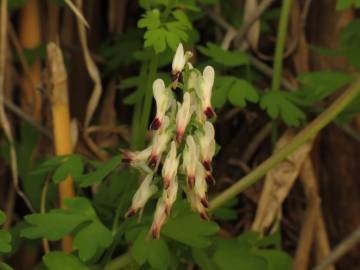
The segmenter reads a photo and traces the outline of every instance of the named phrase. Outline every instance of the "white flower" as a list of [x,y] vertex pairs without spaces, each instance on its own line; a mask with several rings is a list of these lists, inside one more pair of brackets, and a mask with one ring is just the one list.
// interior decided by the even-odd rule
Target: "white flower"
[[214,83],[215,72],[213,68],[210,66],[206,66],[203,71],[203,75],[198,77],[198,81],[196,89],[196,92],[198,96],[201,101],[202,110],[205,115],[209,118],[210,118],[215,115],[211,105],[212,88]]
[[[189,76],[187,82],[187,86],[188,90],[194,89],[196,88],[196,84],[198,79],[198,75],[195,70],[194,72],[192,69],[193,68],[188,68],[190,69]],[[190,63],[189,64],[190,66]]]
[[187,189],[186,192],[187,198],[191,207],[192,210],[200,214],[201,218],[207,220],[209,219],[205,208],[201,202],[201,201],[198,195],[191,190]]
[[203,164],[206,169],[206,170],[211,171],[211,162],[213,157],[215,153],[215,149],[216,145],[215,140],[215,131],[213,126],[210,122],[206,121],[203,127],[204,131],[204,133],[197,133],[197,138],[199,143],[200,149],[200,153],[202,161]]
[[152,184],[153,174],[148,174],[142,182],[140,186],[134,195],[132,199],[132,205],[126,214],[126,216],[129,216],[135,214],[139,209],[143,209],[145,205],[151,196],[157,192],[157,188],[156,185]]
[[153,139],[151,153],[148,159],[148,163],[150,166],[154,166],[158,164],[161,158],[162,153],[164,152],[167,146],[172,134],[172,130],[169,130],[168,127],[170,123],[169,118],[165,115],[164,120],[161,129],[157,130],[155,134]]
[[195,184],[194,189],[194,193],[199,197],[200,201],[204,207],[208,207],[208,201],[206,191],[207,193],[207,183],[205,177],[206,177],[206,173],[204,168],[202,164],[199,162],[198,161],[196,167]]
[[153,86],[153,92],[156,103],[157,111],[156,115],[150,126],[151,129],[156,130],[160,128],[163,123],[163,120],[166,112],[169,108],[171,104],[172,99],[172,95],[169,89],[166,88],[163,80],[162,79],[158,79],[154,81]]
[[158,239],[160,238],[160,232],[161,228],[164,224],[165,223],[167,218],[166,209],[166,205],[163,199],[161,197],[158,201],[154,215],[154,217],[153,222],[151,227],[150,232],[153,238]]
[[176,200],[178,188],[178,184],[177,177],[176,177],[171,181],[169,186],[168,189],[167,189],[163,191],[163,195],[162,197],[165,203],[166,207],[166,213],[169,217],[171,209],[173,205]]
[[191,106],[191,110],[194,112],[196,121],[201,124],[205,123],[206,117],[203,112],[202,109],[201,103],[198,97],[195,92],[191,92],[190,94]]
[[174,87],[176,87],[178,81],[181,73],[184,68],[185,65],[188,60],[188,59],[192,57],[192,53],[188,51],[185,53],[184,54],[184,49],[182,43],[179,43],[175,54],[172,63],[172,73],[173,77]]
[[195,142],[192,136],[190,135],[186,137],[186,144],[183,153],[183,166],[187,176],[187,180],[188,184],[191,188],[193,187],[195,182],[196,164],[197,164],[199,155],[197,147]]
[[178,111],[176,117],[176,140],[179,144],[180,143],[184,134],[186,128],[190,120],[192,113],[191,107],[190,94],[186,92],[183,97],[183,101],[182,105],[178,104]]
[[132,166],[136,168],[144,170],[146,172],[151,172],[150,168],[146,165],[147,161],[150,156],[152,150],[152,146],[150,146],[145,149],[141,151],[137,151],[121,150],[123,154],[123,161],[128,163]]
[[169,188],[171,182],[175,180],[177,173],[178,166],[179,162],[179,158],[175,155],[177,154],[176,149],[176,145],[174,141],[172,141],[171,144],[170,150],[164,162],[163,169],[162,167],[162,172],[164,188],[165,190]]

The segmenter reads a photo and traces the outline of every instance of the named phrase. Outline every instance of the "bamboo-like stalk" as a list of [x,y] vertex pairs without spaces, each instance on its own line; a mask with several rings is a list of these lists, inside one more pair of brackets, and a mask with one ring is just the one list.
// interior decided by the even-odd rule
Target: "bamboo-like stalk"
[[[22,9],[19,16],[19,39],[21,46],[25,49],[34,49],[38,47],[41,43],[41,28],[39,6],[39,0],[28,0],[24,7]],[[35,86],[39,85],[41,80],[41,61],[37,58],[29,67],[30,74],[33,85],[28,80],[24,74],[21,79],[22,97],[21,101],[23,110],[32,115],[38,123],[41,121],[41,112],[42,104],[41,95],[39,91],[37,91]]]
[[[68,98],[67,80],[67,76],[61,51],[55,43],[49,43],[47,47],[48,60],[53,89],[52,90],[52,108],[53,128],[55,147],[56,155],[64,155],[72,153],[71,127]],[[73,181],[71,177],[68,177],[59,184],[59,198],[61,207],[64,207],[63,200],[69,197],[74,197]],[[63,251],[71,252],[72,248],[72,242],[70,237],[65,237],[62,242]]]

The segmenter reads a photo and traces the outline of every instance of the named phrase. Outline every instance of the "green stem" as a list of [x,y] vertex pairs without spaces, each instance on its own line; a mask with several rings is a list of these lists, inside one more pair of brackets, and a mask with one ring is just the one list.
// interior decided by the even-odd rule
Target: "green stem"
[[275,57],[274,61],[272,85],[272,91],[275,91],[280,90],[281,76],[282,72],[283,58],[283,54],[287,32],[288,23],[290,7],[291,7],[292,0],[283,0],[283,2],[280,17],[278,28],[278,33],[276,43]]
[[149,65],[149,70],[147,84],[147,88],[145,93],[145,97],[143,107],[142,115],[141,128],[139,132],[140,133],[139,144],[139,145],[141,149],[144,145],[145,139],[145,135],[149,125],[149,121],[153,96],[152,85],[156,75],[158,62],[157,55],[154,53]]
[[360,78],[358,78],[350,87],[347,91],[340,96],[333,104],[315,119],[305,128],[286,146],[274,154],[260,165],[254,170],[217,196],[210,202],[209,212],[219,207],[229,200],[237,195],[250,186],[254,184],[271,169],[278,164],[295,151],[303,144],[316,135],[319,131],[333,120],[360,92]]
[[[132,128],[131,145],[131,149],[139,150],[141,146],[140,129],[141,131],[141,114],[143,101],[141,97],[136,103],[134,109],[133,117],[132,122]],[[144,93],[145,91],[146,93],[146,84],[142,79],[143,77],[144,79],[147,71],[147,66],[146,62],[142,62],[142,63],[140,71],[140,79],[142,80],[136,90],[137,91],[142,91],[142,89],[145,89]]]

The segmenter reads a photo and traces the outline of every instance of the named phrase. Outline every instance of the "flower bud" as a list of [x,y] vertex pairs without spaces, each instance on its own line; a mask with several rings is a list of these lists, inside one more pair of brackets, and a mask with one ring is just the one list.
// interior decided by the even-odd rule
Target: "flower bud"
[[190,95],[187,91],[184,95],[183,99],[183,103],[180,105],[178,105],[178,111],[176,117],[176,139],[177,143],[180,143],[184,134],[186,128],[190,120],[192,113],[192,111],[190,105]]
[[198,96],[201,101],[201,105],[203,113],[205,114],[207,118],[212,118],[215,114],[212,108],[211,103],[212,89],[214,81],[215,73],[214,69],[210,66],[206,66],[203,71],[203,75],[199,76],[197,85],[196,90],[196,92]]
[[198,161],[199,156],[196,144],[192,136],[190,135],[186,137],[186,144],[183,153],[183,167],[186,173],[187,177],[187,183],[191,189],[194,185],[195,181],[196,165]]
[[146,163],[150,155],[152,150],[152,146],[150,146],[145,149],[141,151],[137,151],[121,150],[123,155],[123,161],[129,163],[132,167],[140,169],[145,171],[146,172],[151,172]]
[[215,131],[213,126],[210,122],[206,121],[203,127],[204,131],[203,135],[202,133],[197,133],[198,143],[199,141],[201,159],[203,164],[206,169],[206,170],[211,171],[211,162],[213,157],[215,153],[215,147],[216,145],[214,135],[215,137]]
[[163,169],[162,167],[162,172],[164,188],[165,190],[169,188],[171,182],[176,178],[179,161],[179,158],[176,157],[177,152],[176,151],[176,145],[174,141],[172,141],[171,144],[170,150],[164,162]]
[[166,207],[165,211],[168,217],[170,214],[170,212],[173,205],[176,200],[178,188],[178,184],[177,177],[175,177],[172,181],[171,179],[168,189],[164,190],[163,193],[163,199],[165,203]]
[[206,174],[204,168],[200,162],[198,162],[196,166],[195,184],[194,189],[194,193],[199,197],[200,201],[204,207],[208,208],[208,201],[206,193],[207,191],[207,183],[205,178]]
[[173,131],[168,129],[169,124],[169,120],[167,116],[165,116],[163,125],[160,130],[157,131],[154,136],[152,144],[152,150],[150,155],[148,159],[148,164],[151,166],[155,166],[159,163],[162,154],[166,148],[167,145],[170,139]]
[[206,212],[206,210],[201,201],[199,197],[196,193],[191,190],[187,190],[186,192],[187,198],[189,202],[191,209],[195,212],[199,213],[201,218],[205,220],[208,220],[209,218]]
[[153,238],[155,239],[159,239],[160,237],[160,231],[167,219],[166,209],[166,205],[163,199],[161,197],[158,201],[154,215],[154,217],[152,225],[150,229],[150,232]]
[[163,80],[162,79],[158,79],[154,81],[153,86],[153,92],[156,103],[157,111],[156,115],[150,126],[151,129],[156,130],[160,128],[163,123],[163,120],[166,112],[169,108],[171,104],[172,96],[171,92],[166,88]]
[[174,57],[172,63],[172,71],[174,86],[176,86],[179,79],[181,73],[188,59],[192,57],[192,53],[190,52],[188,52],[184,53],[184,49],[182,43],[179,43]]
[[145,205],[151,196],[157,192],[157,188],[156,185],[152,184],[153,174],[148,174],[142,182],[140,186],[134,195],[132,199],[132,205],[125,215],[126,217],[134,214],[140,209],[144,208]]

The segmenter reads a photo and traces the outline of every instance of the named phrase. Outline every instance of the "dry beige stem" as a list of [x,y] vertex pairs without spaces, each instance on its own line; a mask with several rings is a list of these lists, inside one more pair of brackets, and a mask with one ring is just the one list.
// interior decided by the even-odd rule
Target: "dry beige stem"
[[65,2],[68,6],[73,12],[77,18],[79,22],[80,22],[84,25],[89,28],[89,24],[88,23],[81,12],[80,11],[72,2],[71,0],[65,0]]
[[[93,91],[87,106],[84,125],[85,130],[89,125],[94,113],[98,105],[102,92],[102,88],[100,75],[97,67],[92,59],[88,45],[86,34],[86,30],[81,20],[77,16],[77,24],[80,42],[82,47],[83,52],[87,70],[94,84]],[[80,11],[82,8],[82,0],[77,0],[76,3]]]
[[1,126],[4,130],[5,135],[10,145],[10,152],[11,172],[13,184],[16,191],[19,196],[23,199],[27,206],[31,211],[34,211],[32,207],[30,202],[24,193],[19,189],[18,184],[18,176],[17,157],[15,148],[14,141],[11,129],[10,124],[6,115],[4,107],[4,88],[6,61],[6,55],[7,33],[7,25],[8,17],[7,19],[8,5],[7,0],[3,0],[1,3],[1,16],[0,27],[1,25],[0,34],[0,122]]
[[[328,236],[325,225],[320,203],[320,198],[318,194],[317,180],[316,177],[312,162],[310,157],[307,157],[302,167],[300,174],[300,178],[304,186],[306,197],[307,197],[308,205],[307,207],[309,210],[313,208],[316,212],[316,216],[315,221],[312,229],[308,224],[308,229],[314,232],[312,236],[307,236],[315,239],[316,262],[319,263],[323,261],[326,257],[330,255],[331,251]],[[297,261],[303,260],[305,256],[309,257],[309,252],[306,247],[301,247],[300,245],[302,237],[302,234],[300,234],[300,242],[298,248],[297,255],[295,261],[295,266]],[[335,270],[335,266],[331,265],[326,268],[326,270]],[[300,261],[298,269],[305,269],[300,267]],[[303,226],[305,228],[305,221]],[[312,243],[308,243],[309,246]]]
[[[55,43],[48,43],[47,50],[49,67],[53,89],[52,90],[52,97],[51,99],[52,105],[53,129],[56,155],[66,155],[72,153],[73,144],[71,136],[71,129],[69,107],[68,99],[67,78],[66,70],[65,68],[61,51]],[[59,184],[59,197],[61,206],[64,207],[63,198],[74,197],[73,179],[69,176]],[[65,237],[62,242],[63,250],[70,253],[72,249],[72,239],[69,237]]]
[[[279,211],[284,200],[286,198],[298,175],[301,167],[312,146],[312,140],[303,145],[295,152],[274,168],[267,173],[262,193],[259,202],[254,222],[251,228],[255,231],[264,232],[265,229],[270,227]],[[275,151],[282,148],[292,140],[295,134],[292,130],[287,130],[277,143]]]
[[[250,45],[252,49],[257,49],[260,33],[260,21],[258,18],[252,25],[248,31],[246,35],[247,40]],[[258,5],[257,0],[246,0],[244,10],[244,22],[247,23],[254,15],[254,13],[256,13],[258,9]]]

